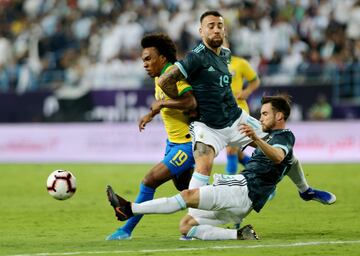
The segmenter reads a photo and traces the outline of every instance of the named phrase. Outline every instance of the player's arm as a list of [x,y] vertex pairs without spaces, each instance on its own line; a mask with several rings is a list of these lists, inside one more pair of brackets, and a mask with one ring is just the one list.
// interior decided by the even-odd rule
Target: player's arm
[[247,100],[252,93],[259,88],[260,84],[260,80],[257,76],[255,79],[249,82],[248,83],[247,87],[240,92],[237,96],[238,100],[239,99]]
[[166,72],[161,75],[158,80],[158,84],[162,91],[171,98],[173,98],[173,99],[178,97],[178,89],[176,83],[181,80],[185,79],[184,75],[182,74],[179,68],[175,65],[171,66]]
[[259,137],[257,136],[252,127],[246,124],[244,124],[240,127],[240,131],[244,133],[247,136],[251,138],[256,145],[256,146],[260,148],[265,155],[276,164],[280,164],[284,159],[286,155],[283,149],[279,148],[280,147],[275,147],[269,144],[265,141]]
[[162,108],[169,108],[183,110],[192,110],[196,109],[197,105],[197,104],[196,100],[191,91],[189,91],[175,99],[160,100],[153,102],[151,108],[152,112],[157,113],[155,114],[159,113]]
[[139,129],[140,132],[145,129],[146,124],[152,121],[153,117],[157,114],[154,115],[151,110],[150,112],[140,118],[138,125]]
[[240,71],[242,75],[248,82],[247,87],[242,90],[237,96],[238,99],[247,100],[252,93],[259,88],[260,84],[260,80],[255,70],[254,69],[246,59],[241,59],[241,71]]
[[145,129],[146,124],[152,121],[155,116],[160,113],[160,110],[165,107],[168,108],[178,109],[183,110],[192,110],[196,109],[197,105],[197,104],[196,100],[191,91],[188,91],[179,97],[175,99],[159,100],[154,101],[151,106],[150,111],[150,112],[145,115],[139,120],[139,124],[138,124],[140,132]]

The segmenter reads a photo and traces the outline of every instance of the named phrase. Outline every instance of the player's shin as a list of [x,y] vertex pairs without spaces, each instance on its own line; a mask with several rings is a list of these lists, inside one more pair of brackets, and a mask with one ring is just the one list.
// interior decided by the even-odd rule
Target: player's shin
[[293,158],[293,163],[290,168],[289,172],[287,174],[289,177],[297,187],[300,193],[301,192],[302,193],[306,191],[309,187],[309,186],[305,177],[304,174],[302,167],[298,159],[294,157]]
[[[135,202],[136,203],[140,203],[151,200],[154,198],[155,189],[152,188],[147,186],[142,183],[141,182],[140,189],[140,190]],[[126,223],[121,229],[129,234],[131,234],[133,230],[141,219],[142,217],[142,215],[138,215],[129,219]]]
[[176,194],[178,195],[172,197],[166,198],[161,198],[145,202],[139,204],[135,203],[132,204],[132,211],[135,215],[144,214],[167,213],[171,213],[187,208],[186,203],[180,194]]

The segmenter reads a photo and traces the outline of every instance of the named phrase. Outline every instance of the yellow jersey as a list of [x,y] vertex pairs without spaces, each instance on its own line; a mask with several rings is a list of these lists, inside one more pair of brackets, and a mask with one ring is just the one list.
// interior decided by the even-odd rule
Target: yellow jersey
[[229,70],[232,75],[232,81],[231,88],[237,102],[238,106],[248,113],[249,113],[249,108],[247,102],[244,100],[240,100],[236,98],[236,95],[242,91],[243,90],[243,86],[244,80],[245,79],[249,82],[251,82],[257,79],[257,74],[253,68],[251,66],[248,61],[242,58],[235,56],[231,56],[231,61],[229,65]]
[[[191,141],[191,137],[189,131],[189,119],[188,115],[184,114],[184,110],[175,109],[169,108],[162,108],[160,112],[168,137],[168,140],[173,143],[186,143]],[[155,100],[167,100],[171,98],[166,95],[158,85],[158,77],[155,78]],[[178,81],[177,84],[178,91],[180,96],[189,91],[192,90],[192,87],[184,81]],[[165,72],[168,68],[173,65],[169,63],[162,69],[161,74]]]

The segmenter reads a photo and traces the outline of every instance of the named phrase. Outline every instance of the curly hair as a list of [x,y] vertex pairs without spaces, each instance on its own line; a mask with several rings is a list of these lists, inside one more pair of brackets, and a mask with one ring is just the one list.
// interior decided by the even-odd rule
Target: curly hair
[[160,55],[163,55],[168,61],[172,63],[176,62],[177,58],[176,56],[177,52],[176,46],[169,36],[163,33],[153,33],[155,34],[150,34],[143,37],[141,41],[141,45],[143,49],[146,48],[152,47],[156,48]]

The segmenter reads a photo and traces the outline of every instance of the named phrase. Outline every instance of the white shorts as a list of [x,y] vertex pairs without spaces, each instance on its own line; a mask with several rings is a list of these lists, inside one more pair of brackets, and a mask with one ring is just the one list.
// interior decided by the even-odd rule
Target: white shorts
[[189,209],[189,214],[197,221],[199,225],[205,224],[210,225],[219,225],[229,223],[240,223],[249,213],[252,209],[252,203],[248,195],[248,189],[246,180],[244,176],[240,174],[236,175],[232,175],[214,174],[214,181],[212,185],[204,186],[199,188],[200,193],[199,204],[199,209],[206,209],[208,210]]
[[248,114],[243,110],[241,116],[233,123],[231,127],[227,127],[222,129],[214,129],[209,127],[205,124],[201,122],[196,121],[191,123],[190,128],[190,132],[192,136],[192,140],[193,148],[194,149],[196,142],[201,142],[212,147],[215,152],[215,156],[217,156],[219,152],[227,146],[237,147],[241,149],[248,145],[248,144],[252,142],[250,138],[239,131],[240,124],[247,124],[251,126],[259,137],[264,138],[268,134],[262,131],[262,127],[259,121]]

